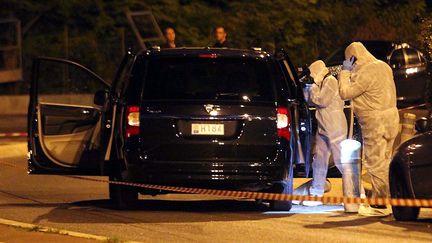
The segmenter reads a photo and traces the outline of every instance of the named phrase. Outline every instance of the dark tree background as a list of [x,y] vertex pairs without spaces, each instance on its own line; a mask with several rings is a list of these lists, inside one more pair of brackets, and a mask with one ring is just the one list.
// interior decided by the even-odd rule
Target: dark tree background
[[32,57],[41,55],[46,56],[67,57],[88,66],[107,79],[111,79],[124,50],[123,42],[126,46],[139,47],[128,24],[124,13],[126,9],[135,10],[151,10],[162,29],[171,25],[177,30],[177,41],[186,46],[207,46],[213,44],[212,31],[215,26],[224,25],[229,33],[229,38],[233,45],[243,48],[260,47],[271,52],[280,47],[286,47],[296,65],[304,65],[320,57],[324,57],[343,43],[358,39],[378,39],[408,42],[421,47],[421,41],[419,18],[428,14],[426,1],[420,0],[256,0],[101,0],[46,0],[42,1],[32,0],[0,0],[0,17],[12,16],[20,19],[24,28],[23,43],[24,64],[28,75]]

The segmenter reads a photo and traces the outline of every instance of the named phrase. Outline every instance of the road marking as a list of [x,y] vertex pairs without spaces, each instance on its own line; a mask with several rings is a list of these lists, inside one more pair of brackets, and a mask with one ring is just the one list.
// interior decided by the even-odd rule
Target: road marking
[[[91,234],[76,232],[75,231],[63,230],[55,228],[38,225],[21,222],[7,219],[0,218],[0,224],[8,226],[16,227],[17,228],[21,228],[38,232],[47,233],[51,233],[55,234],[71,236],[73,237],[89,239],[93,240],[104,241],[108,242],[108,241],[112,239],[110,237],[102,236]],[[123,242],[131,243],[135,243],[138,241],[125,241]]]

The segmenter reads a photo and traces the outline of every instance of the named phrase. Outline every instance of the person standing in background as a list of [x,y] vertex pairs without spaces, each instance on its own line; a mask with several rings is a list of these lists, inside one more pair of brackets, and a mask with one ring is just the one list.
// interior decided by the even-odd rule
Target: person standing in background
[[176,35],[174,28],[170,27],[166,27],[164,31],[164,36],[166,40],[165,44],[160,47],[162,48],[176,48],[177,46],[175,41]]
[[216,42],[213,46],[213,47],[220,48],[229,48],[230,46],[229,42],[227,40],[227,34],[224,28],[225,27],[219,26],[215,28],[214,32],[214,36],[216,40]]

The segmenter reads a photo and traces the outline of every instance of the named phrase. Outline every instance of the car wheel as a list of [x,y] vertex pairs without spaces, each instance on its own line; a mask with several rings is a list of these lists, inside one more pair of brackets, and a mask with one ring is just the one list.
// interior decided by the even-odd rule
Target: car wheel
[[[292,201],[286,201],[272,200],[274,201],[270,201],[270,210],[273,211],[290,211],[292,207]],[[292,188],[292,186],[288,186],[289,182],[281,182],[276,184],[279,184],[274,186],[276,187],[274,188],[280,188],[273,192],[276,192],[274,193],[292,194],[292,189],[291,190],[287,190],[287,188],[291,187]]]
[[[292,167],[291,165],[291,170],[289,174],[287,179],[277,183],[275,183],[271,191],[272,192],[274,193],[291,194],[293,193],[293,172]],[[292,207],[292,201],[286,201],[272,200],[274,201],[270,201],[270,210],[273,211],[290,211]]]
[[[410,198],[411,196],[407,188],[405,181],[403,177],[398,169],[393,169],[390,178],[390,186],[391,194],[393,198]],[[417,219],[420,211],[420,207],[406,207],[392,206],[393,216],[398,221],[413,221]]]
[[[114,184],[110,183],[109,186],[109,192],[110,200],[114,208],[121,210],[127,209],[131,209],[136,207],[139,201],[138,196],[138,191],[134,187],[122,185]],[[122,181],[122,180],[121,176],[110,176],[110,181]]]

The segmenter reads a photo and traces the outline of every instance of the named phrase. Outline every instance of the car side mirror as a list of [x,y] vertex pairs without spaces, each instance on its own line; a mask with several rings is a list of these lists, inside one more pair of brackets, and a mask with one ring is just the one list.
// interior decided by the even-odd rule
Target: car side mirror
[[99,90],[95,93],[94,98],[94,104],[98,105],[99,106],[104,106],[109,94],[107,90]]
[[422,117],[416,121],[415,127],[418,133],[423,133],[431,130],[429,120],[427,118],[423,117]]

